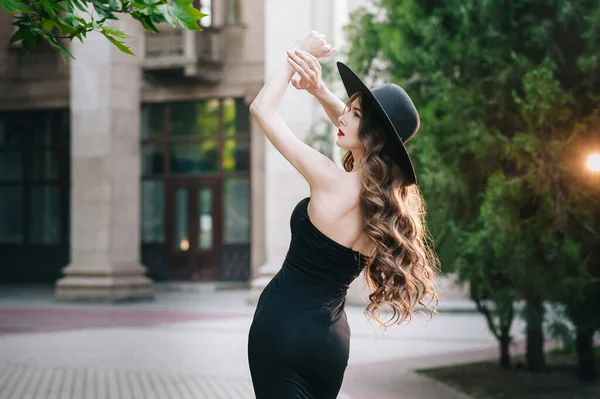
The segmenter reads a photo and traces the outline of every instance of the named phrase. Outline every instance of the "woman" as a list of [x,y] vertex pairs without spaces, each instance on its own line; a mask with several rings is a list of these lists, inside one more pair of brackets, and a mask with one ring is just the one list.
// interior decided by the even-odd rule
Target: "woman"
[[[306,179],[310,187],[310,196],[297,204],[291,216],[291,244],[283,266],[261,294],[250,330],[248,351],[251,374],[257,399],[316,398],[337,398],[348,362],[350,332],[344,308],[348,285],[363,271],[371,292],[366,313],[385,326],[410,320],[417,303],[434,312],[422,300],[427,297],[438,300],[433,278],[437,268],[437,259],[427,242],[423,201],[416,184],[416,176],[404,144],[419,128],[419,116],[409,97],[398,85],[389,84],[370,91],[345,64],[338,63],[338,68],[350,99],[346,106],[327,90],[321,79],[321,68],[317,58],[330,56],[334,51],[322,35],[312,31],[297,44],[251,104],[251,112],[272,144]],[[291,81],[297,89],[305,89],[317,98],[338,130],[337,145],[346,150],[342,170],[326,157],[302,142],[292,133],[276,110],[290,80],[297,71],[301,79]],[[392,309],[391,318],[384,324],[378,317],[382,308]]]

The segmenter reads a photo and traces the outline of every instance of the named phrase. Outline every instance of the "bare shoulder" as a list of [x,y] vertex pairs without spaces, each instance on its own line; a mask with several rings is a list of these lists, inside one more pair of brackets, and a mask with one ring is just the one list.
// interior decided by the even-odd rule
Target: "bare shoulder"
[[322,194],[336,192],[339,188],[339,186],[345,186],[349,184],[348,177],[348,173],[331,160],[323,155],[320,159],[313,161],[313,167],[319,168],[319,172],[314,174],[313,178],[310,180],[306,179],[311,188],[311,198],[314,196],[321,196]]
[[325,190],[311,189],[311,196],[308,208],[309,216],[313,225],[330,238],[342,245],[367,255],[373,253],[369,241],[363,231],[364,223],[360,205],[360,197],[361,185],[357,174],[343,171],[333,190]]
[[356,173],[347,172],[333,164],[332,168],[336,168],[338,172],[334,171],[324,172],[335,174],[335,181],[330,181],[330,185],[326,187],[311,187],[311,191],[310,195],[311,199],[309,207],[316,217],[330,219],[337,219],[357,209],[361,205],[359,200],[361,185]]

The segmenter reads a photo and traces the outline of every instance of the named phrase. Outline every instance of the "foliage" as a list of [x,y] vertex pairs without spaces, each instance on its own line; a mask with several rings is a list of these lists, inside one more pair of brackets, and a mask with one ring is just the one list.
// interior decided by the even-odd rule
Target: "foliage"
[[15,16],[14,26],[18,28],[9,42],[21,41],[25,52],[34,52],[40,42],[44,40],[64,57],[68,55],[73,57],[66,46],[65,40],[79,39],[81,42],[91,32],[95,31],[102,34],[122,52],[134,55],[123,39],[130,37],[118,28],[107,23],[117,20],[117,14],[128,14],[140,23],[147,31],[158,32],[156,24],[169,23],[174,27],[178,25],[190,30],[202,30],[197,22],[205,15],[191,5],[193,0],[38,0],[0,0],[0,7]]
[[445,270],[456,264],[460,277],[471,282],[473,298],[477,301],[492,300],[497,321],[508,311],[507,301],[518,298],[559,302],[571,309],[581,309],[585,316],[566,311],[576,324],[585,320],[596,328],[600,328],[600,312],[589,306],[591,298],[599,298],[600,257],[595,248],[600,248],[600,179],[584,168],[586,157],[593,151],[600,152],[600,57],[600,4],[590,0],[515,0],[510,2],[449,0],[444,2],[408,0],[378,0],[356,13],[346,31],[352,45],[348,53],[350,65],[365,74],[393,81],[406,89],[419,109],[422,122],[419,133],[408,144],[429,209],[429,222]]

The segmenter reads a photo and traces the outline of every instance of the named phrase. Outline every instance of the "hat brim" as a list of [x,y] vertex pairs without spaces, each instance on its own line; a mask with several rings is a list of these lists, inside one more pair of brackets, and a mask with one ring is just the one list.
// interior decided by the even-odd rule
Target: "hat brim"
[[394,141],[398,150],[399,159],[394,160],[401,167],[407,183],[412,184],[417,182],[415,171],[409,154],[400,135],[399,135],[390,118],[380,103],[371,91],[349,66],[343,63],[338,61],[337,66],[344,86],[349,97],[359,91],[363,93],[371,102],[384,127],[388,133],[394,135]]

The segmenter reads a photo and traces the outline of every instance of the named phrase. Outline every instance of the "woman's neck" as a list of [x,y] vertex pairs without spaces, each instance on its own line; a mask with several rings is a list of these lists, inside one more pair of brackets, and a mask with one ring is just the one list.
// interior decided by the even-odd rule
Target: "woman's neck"
[[351,151],[353,158],[354,162],[353,163],[353,167],[352,172],[358,172],[360,171],[360,167],[362,155],[362,152]]

